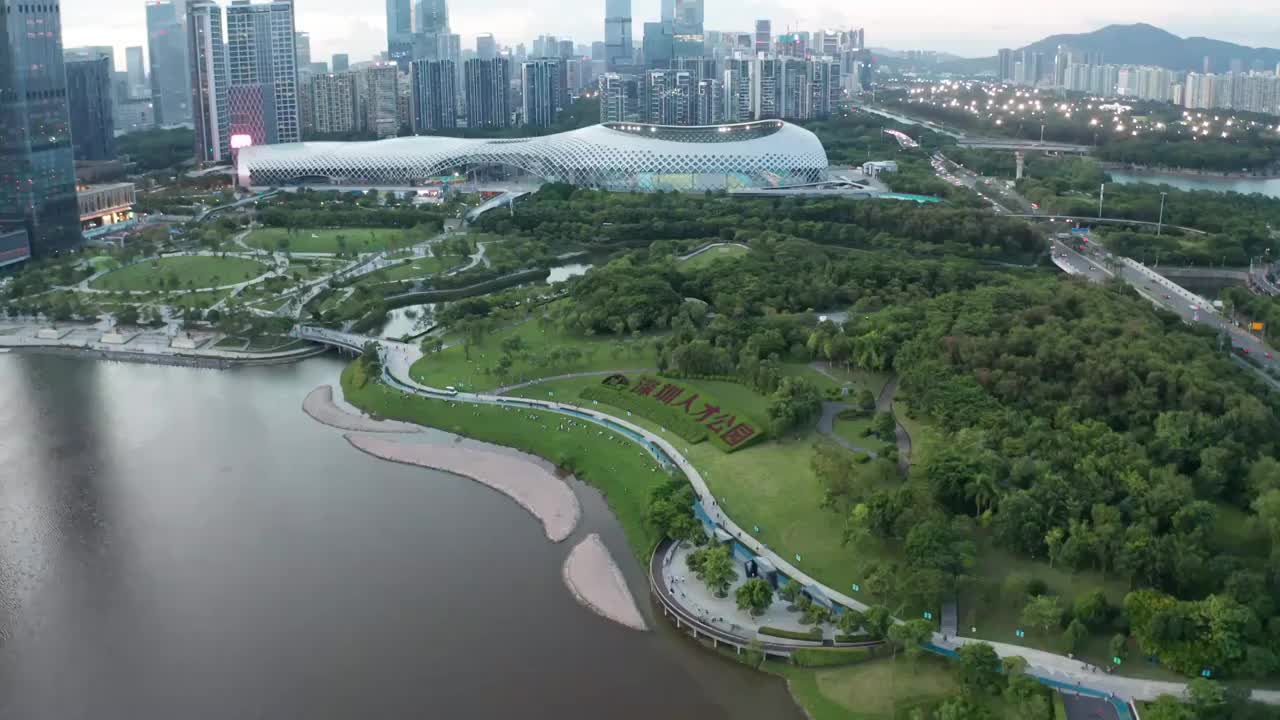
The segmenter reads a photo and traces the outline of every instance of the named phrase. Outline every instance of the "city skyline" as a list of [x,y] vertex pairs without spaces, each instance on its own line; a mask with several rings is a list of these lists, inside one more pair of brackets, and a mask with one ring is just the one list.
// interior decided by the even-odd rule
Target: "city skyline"
[[[934,8],[927,18],[901,17],[894,6],[848,6],[818,2],[783,7],[780,3],[706,0],[705,29],[750,32],[757,18],[771,18],[775,33],[848,26],[873,28],[874,47],[935,50],[969,57],[994,56],[998,47],[1020,47],[1050,34],[1087,31],[1112,23],[1150,22],[1181,36],[1200,35],[1251,46],[1280,47],[1280,30],[1271,19],[1273,12],[1259,0],[1246,1],[1228,15],[1186,0],[1174,3],[1132,2],[1119,9],[1101,0],[1084,0],[1069,7],[991,8],[984,13],[984,5]],[[583,5],[582,12],[568,16],[510,0],[499,0],[483,6],[449,6],[450,30],[462,36],[464,47],[472,47],[476,35],[492,32],[501,46],[527,43],[542,33],[586,44],[604,40],[604,0]],[[381,4],[354,9],[335,0],[316,0],[297,7],[297,28],[311,34],[313,58],[326,58],[335,53],[348,53],[353,62],[371,59],[375,53],[387,50],[386,8]],[[123,65],[126,47],[146,44],[145,5],[137,0],[105,0],[109,10],[104,19],[95,5],[91,12],[87,0],[71,0],[64,15],[64,46],[100,44],[105,34],[112,42],[118,62]],[[634,28],[661,18],[661,0],[634,0],[631,11]],[[633,30],[633,39],[638,43],[640,33]]]

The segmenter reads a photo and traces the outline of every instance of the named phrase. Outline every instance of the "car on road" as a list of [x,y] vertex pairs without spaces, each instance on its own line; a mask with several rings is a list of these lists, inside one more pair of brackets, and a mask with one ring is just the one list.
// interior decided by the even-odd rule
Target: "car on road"
[[1273,359],[1273,353],[1271,352],[1266,352],[1265,354],[1265,358],[1271,360],[1269,359]]
[[1170,295],[1168,294],[1163,294],[1162,297],[1163,299],[1168,300],[1170,299]]

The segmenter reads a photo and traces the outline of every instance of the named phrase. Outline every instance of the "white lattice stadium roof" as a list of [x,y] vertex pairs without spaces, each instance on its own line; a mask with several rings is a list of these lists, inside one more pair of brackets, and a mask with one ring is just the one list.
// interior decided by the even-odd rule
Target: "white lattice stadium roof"
[[421,184],[424,180],[487,166],[511,168],[544,180],[612,190],[699,190],[770,186],[818,180],[828,164],[824,148],[814,133],[781,120],[770,120],[730,125],[694,127],[609,123],[541,137],[514,139],[470,139],[430,136],[417,136],[362,142],[310,142],[247,147],[238,151],[237,171],[241,185],[258,187],[321,182],[343,185],[402,186]]

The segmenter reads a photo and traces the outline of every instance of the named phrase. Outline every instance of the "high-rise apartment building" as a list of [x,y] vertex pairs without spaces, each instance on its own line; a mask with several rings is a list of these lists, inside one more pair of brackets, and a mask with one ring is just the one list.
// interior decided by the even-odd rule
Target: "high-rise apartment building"
[[188,69],[187,37],[180,0],[151,0],[146,6],[151,97],[155,122],[159,126],[173,126],[190,123],[192,119],[191,108],[191,76]]
[[772,51],[772,42],[771,21],[766,19],[760,19],[755,22],[754,49],[756,53],[767,53]]
[[615,122],[638,121],[640,90],[635,76],[616,73],[604,73],[598,79],[598,86],[600,101],[600,122]]
[[751,64],[751,94],[752,116],[756,120],[781,117],[784,104],[783,99],[784,82],[783,78],[784,62],[777,57],[757,56]]
[[357,110],[357,74],[348,72],[315,75],[309,81],[313,125],[315,132],[323,134],[350,133],[357,131],[361,125]]
[[1014,78],[1014,57],[1013,50],[1009,48],[1002,48],[998,50],[998,76],[1000,81],[1007,82],[1011,82]]
[[333,54],[331,60],[331,69],[333,73],[343,73],[349,71],[349,56],[345,53]]
[[[7,40],[0,43],[0,225],[0,235],[6,238],[0,245],[0,262],[8,263],[28,256],[27,248],[40,255],[74,247],[81,239],[76,191],[71,127],[68,115],[67,92],[61,39],[60,4],[15,4],[0,5],[0,26],[7,28]],[[26,245],[20,238],[25,231]]]
[[298,59],[293,2],[289,0],[254,3],[249,0],[233,0],[227,10],[227,51],[228,81],[227,100],[231,126],[228,134],[235,139],[233,145],[299,142],[301,134],[297,89],[297,63]]
[[230,161],[229,134],[229,120],[227,106],[227,58],[223,35],[223,10],[215,3],[208,0],[191,0],[188,5],[187,16],[189,59],[188,65],[191,73],[192,113],[195,132],[195,159],[201,163],[217,163]]
[[111,80],[110,59],[104,56],[92,58],[68,58],[65,63],[68,106],[75,160],[97,161],[115,159],[113,106]]
[[725,105],[723,116],[724,122],[744,122],[753,119],[752,92],[752,74],[753,60],[748,58],[732,58],[724,61],[723,76],[723,94]]
[[693,125],[692,102],[695,86],[692,74],[687,71],[668,69],[652,69],[645,73],[641,90],[641,104],[644,122],[665,125]]
[[415,133],[455,128],[457,106],[454,63],[450,60],[416,60],[411,63],[412,128]]
[[397,64],[402,71],[407,71],[409,62],[412,58],[414,41],[413,35],[412,14],[413,5],[411,0],[386,0],[387,50],[389,60]]
[[697,82],[697,86],[691,109],[692,119],[692,124],[699,125],[710,125],[725,122],[724,115],[725,105],[724,86],[721,81],[713,79],[706,79]]
[[522,120],[525,125],[537,128],[545,128],[553,126],[564,106],[567,96],[563,63],[558,59],[549,59],[545,58],[523,63],[521,79],[522,93]]
[[361,72],[361,81],[357,89],[360,100],[360,112],[363,117],[363,127],[379,138],[392,137],[398,134],[400,126],[397,110],[398,84],[398,72],[395,64],[369,66]]
[[488,59],[476,58],[465,62],[465,100],[467,124],[469,128],[505,128],[510,126],[512,110],[510,101],[511,65],[506,57],[496,57]]
[[633,54],[631,0],[605,0],[605,59],[607,70],[612,71],[631,66]]

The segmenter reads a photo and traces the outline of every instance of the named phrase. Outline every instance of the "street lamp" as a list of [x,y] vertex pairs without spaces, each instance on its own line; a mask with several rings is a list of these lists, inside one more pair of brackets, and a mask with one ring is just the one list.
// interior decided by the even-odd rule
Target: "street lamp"
[[1158,223],[1157,226],[1157,236],[1161,234],[1163,214],[1167,192],[1160,192],[1161,200]]
[[1103,204],[1105,192],[1105,183],[1100,185],[1098,217],[1100,220],[1103,216]]

